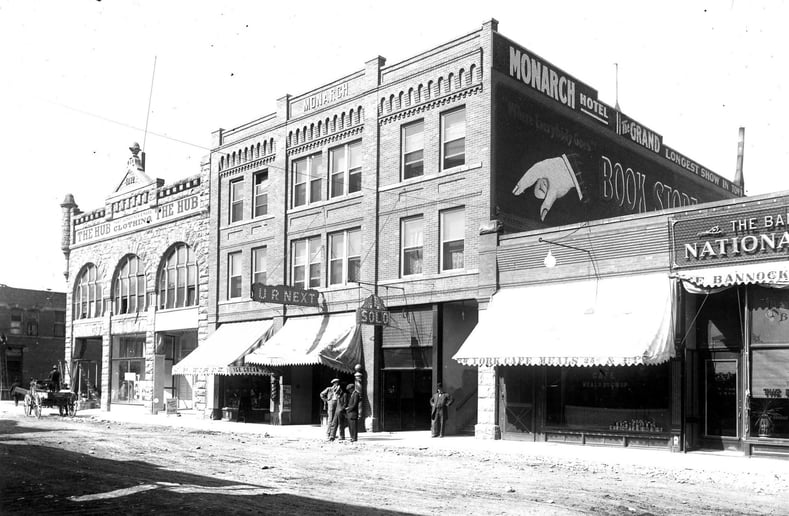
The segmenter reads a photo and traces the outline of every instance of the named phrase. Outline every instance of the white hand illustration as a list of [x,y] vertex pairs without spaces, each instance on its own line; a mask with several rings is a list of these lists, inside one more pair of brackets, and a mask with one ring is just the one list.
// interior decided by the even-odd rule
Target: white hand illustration
[[582,199],[582,194],[571,166],[565,154],[559,157],[546,159],[535,164],[528,169],[517,183],[512,191],[515,196],[519,195],[534,184],[534,194],[537,199],[544,199],[540,209],[541,222],[544,220],[556,200],[564,196],[574,187],[577,191],[580,199]]

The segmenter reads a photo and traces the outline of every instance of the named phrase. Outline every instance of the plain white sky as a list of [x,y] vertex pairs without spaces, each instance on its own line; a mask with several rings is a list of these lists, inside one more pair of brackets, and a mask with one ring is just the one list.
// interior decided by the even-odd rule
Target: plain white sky
[[[543,1],[367,2],[155,1],[0,1],[0,149],[4,158],[0,175],[0,282],[16,287],[65,291],[60,202],[71,192],[84,212],[101,207],[122,178],[131,142],[145,143],[147,174],[169,182],[198,173],[201,158],[208,154],[212,131],[239,125],[275,111],[275,100],[288,93],[296,95],[363,68],[365,62],[381,54],[392,64],[475,30],[492,17],[499,21],[499,32],[598,90],[600,99],[612,106],[616,100],[615,64],[619,64],[619,104],[625,113],[662,135],[668,145],[730,180],[735,176],[738,128],[746,127],[744,168],[747,195],[789,190],[788,123],[789,3],[781,1]],[[144,133],[155,55],[157,60],[147,138]]]

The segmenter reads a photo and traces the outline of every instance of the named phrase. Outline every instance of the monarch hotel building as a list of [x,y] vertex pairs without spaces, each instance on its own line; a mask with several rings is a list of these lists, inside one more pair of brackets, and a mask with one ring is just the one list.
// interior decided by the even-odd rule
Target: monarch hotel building
[[[275,111],[234,128],[215,130],[210,158],[210,261],[206,358],[194,364],[194,372],[209,365],[213,351],[228,347],[228,336],[250,331],[229,361],[264,367],[270,372],[270,422],[317,424],[323,412],[318,394],[333,377],[358,383],[364,394],[364,425],[370,430],[426,430],[430,424],[429,399],[439,381],[454,397],[446,431],[477,436],[575,441],[604,442],[667,446],[681,429],[681,367],[674,365],[676,328],[670,324],[676,306],[670,273],[666,213],[742,195],[741,184],[730,182],[665,144],[660,134],[598,99],[595,89],[500,34],[494,19],[478,30],[396,63],[378,57],[366,62],[364,68],[297,95],[278,98]],[[316,293],[315,305],[274,302],[255,283]],[[355,313],[365,302],[387,307],[387,325],[358,324]],[[654,293],[654,302],[638,305],[638,317],[628,319],[628,285]],[[623,329],[606,331],[606,322],[624,321],[640,334],[630,339]],[[548,249],[561,265],[546,272],[543,259]],[[597,293],[595,319],[585,297]],[[609,252],[604,264],[588,242]],[[580,248],[575,255],[545,238]],[[243,385],[232,384],[218,390],[231,395]],[[596,332],[574,332],[591,321]],[[563,320],[554,316],[566,310],[576,315]],[[259,396],[265,385],[248,385]],[[658,438],[639,439],[647,429]]]
[[67,295],[65,360],[70,364],[70,383],[85,386],[82,398],[92,398],[104,411],[129,406],[143,413],[155,413],[171,399],[181,409],[199,408],[205,404],[205,385],[189,377],[172,375],[172,366],[196,348],[206,329],[206,309],[208,285],[208,168],[204,165],[199,173],[170,184],[148,177],[145,166],[145,153],[134,143],[124,174],[119,174],[118,187],[107,197],[103,206],[83,213],[70,193],[62,204],[63,250],[66,260]]

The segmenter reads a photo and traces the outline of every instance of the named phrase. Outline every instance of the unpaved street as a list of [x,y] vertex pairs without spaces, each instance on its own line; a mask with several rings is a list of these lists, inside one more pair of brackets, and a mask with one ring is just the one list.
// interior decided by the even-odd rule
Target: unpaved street
[[[563,457],[541,453],[545,446],[522,443],[492,443],[486,448],[451,447],[451,437],[434,447],[428,438],[421,445],[399,446],[377,438],[375,434],[361,434],[359,443],[321,441],[318,428],[313,439],[270,436],[265,431],[237,433],[98,420],[85,415],[69,419],[46,413],[40,420],[25,417],[19,409],[0,412],[0,514],[141,514],[146,513],[253,514],[608,514],[612,515],[789,514],[789,461],[726,457],[723,469],[713,461],[693,461],[661,451],[610,450],[611,459],[625,452],[640,454],[641,461],[606,460],[607,452],[592,456],[579,449],[574,459],[562,447]],[[738,472],[737,464],[749,466]]]

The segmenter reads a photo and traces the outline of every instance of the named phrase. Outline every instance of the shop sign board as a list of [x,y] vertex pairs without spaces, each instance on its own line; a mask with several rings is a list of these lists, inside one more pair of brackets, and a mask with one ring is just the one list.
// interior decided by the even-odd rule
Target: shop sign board
[[706,267],[749,263],[780,259],[785,260],[789,255],[789,205],[775,205],[746,212],[717,214],[704,217],[693,217],[681,218],[671,221],[672,268]]
[[317,290],[311,289],[304,289],[283,285],[272,286],[259,283],[253,283],[251,289],[251,298],[255,301],[266,303],[289,305],[295,305],[309,307],[318,307],[318,298],[320,294]]
[[364,324],[380,326],[389,326],[391,318],[390,313],[381,298],[373,294],[366,298],[361,307],[357,309],[357,324]]
[[660,134],[598,100],[596,91],[540,57],[497,34],[494,41],[493,78],[494,118],[494,206],[506,232],[523,231],[687,206],[742,196],[742,189],[667,146]]

